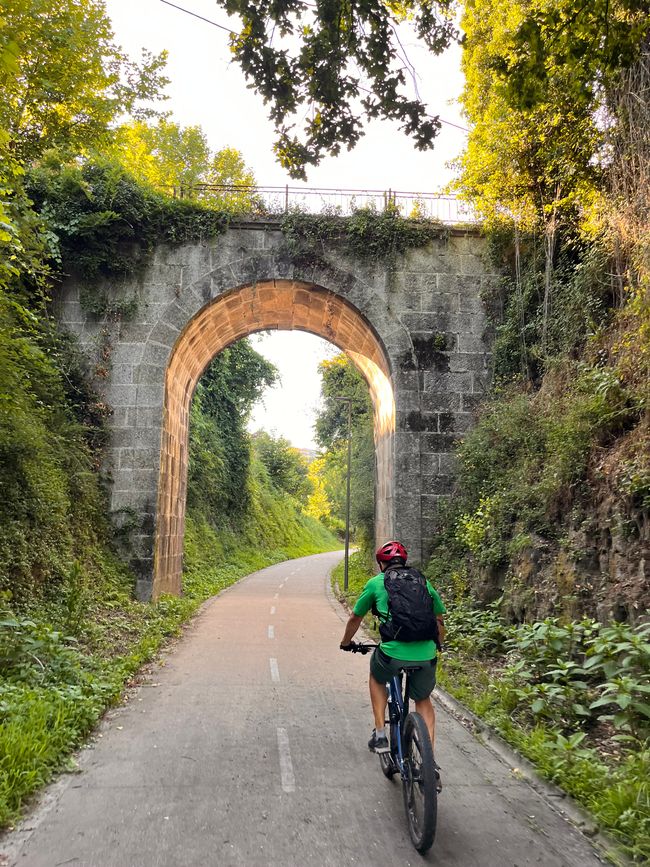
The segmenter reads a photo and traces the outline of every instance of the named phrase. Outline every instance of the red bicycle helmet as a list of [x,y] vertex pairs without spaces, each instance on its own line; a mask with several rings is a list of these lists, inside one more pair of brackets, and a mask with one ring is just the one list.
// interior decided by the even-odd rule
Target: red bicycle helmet
[[406,548],[399,541],[389,541],[378,548],[376,552],[376,559],[381,568],[382,564],[389,563],[392,559],[398,558],[406,562],[408,555]]

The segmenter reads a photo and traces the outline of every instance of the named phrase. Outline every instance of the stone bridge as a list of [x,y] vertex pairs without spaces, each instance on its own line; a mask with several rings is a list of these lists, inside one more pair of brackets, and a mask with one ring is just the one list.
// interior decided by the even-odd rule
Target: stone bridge
[[[413,249],[387,263],[352,257],[334,242],[328,242],[312,261],[297,255],[276,221],[237,223],[217,238],[177,247],[158,246],[144,271],[129,281],[88,287],[75,280],[64,286],[56,310],[62,324],[77,334],[96,367],[107,403],[112,407],[107,461],[111,506],[116,520],[133,524],[129,556],[138,577],[137,594],[144,599],[181,590],[190,401],[199,378],[213,357],[231,343],[254,332],[269,329],[299,329],[319,335],[344,350],[366,378],[374,406],[376,457],[376,531],[379,540],[397,536],[406,544],[415,562],[424,562],[430,551],[439,501],[452,489],[454,473],[453,443],[471,426],[473,412],[489,380],[490,341],[482,297],[495,278],[483,258],[484,243],[475,230],[446,229],[425,247]],[[86,313],[88,291],[106,300],[102,315]],[[117,315],[128,307],[131,315]]]

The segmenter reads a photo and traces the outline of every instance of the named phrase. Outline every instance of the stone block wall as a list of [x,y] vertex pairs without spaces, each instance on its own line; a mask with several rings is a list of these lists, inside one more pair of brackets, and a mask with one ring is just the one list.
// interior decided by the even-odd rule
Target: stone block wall
[[318,334],[348,352],[369,383],[375,409],[377,538],[396,536],[406,544],[416,562],[424,562],[430,552],[440,500],[448,495],[454,483],[454,444],[470,427],[474,410],[490,379],[490,341],[482,297],[494,277],[484,263],[482,239],[472,232],[447,231],[423,249],[412,250],[391,264],[352,259],[333,243],[308,265],[293,255],[276,223],[243,224],[210,241],[174,248],[159,246],[144,274],[125,283],[100,287],[118,308],[120,299],[137,301],[136,314],[126,322],[112,315],[99,320],[83,312],[78,282],[65,285],[57,308],[61,323],[78,334],[89,355],[101,366],[104,358],[111,358],[103,386],[107,402],[113,407],[111,438],[106,465],[111,477],[111,505],[117,520],[136,520],[139,528],[132,538],[132,563],[138,575],[138,593],[142,598],[180,590],[187,467],[187,434],[190,402],[197,381],[210,360],[228,344],[257,330],[298,328]]

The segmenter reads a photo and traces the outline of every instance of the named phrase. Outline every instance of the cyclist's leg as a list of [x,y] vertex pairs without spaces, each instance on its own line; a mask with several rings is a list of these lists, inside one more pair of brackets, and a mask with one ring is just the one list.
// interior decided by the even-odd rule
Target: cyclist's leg
[[399,668],[399,664],[381,652],[380,648],[376,648],[371,657],[369,682],[370,694],[375,722],[375,728],[383,728],[385,719],[388,696],[387,685]]
[[436,678],[437,658],[421,665],[424,666],[419,670],[411,673],[411,695],[415,703],[416,710],[422,717],[425,722],[430,735],[431,743],[433,748],[435,739],[435,711],[431,701],[430,696],[436,684]]
[[375,729],[383,729],[385,724],[387,701],[388,695],[385,683],[381,683],[374,678],[372,673],[369,674],[369,687],[372,706],[375,725]]

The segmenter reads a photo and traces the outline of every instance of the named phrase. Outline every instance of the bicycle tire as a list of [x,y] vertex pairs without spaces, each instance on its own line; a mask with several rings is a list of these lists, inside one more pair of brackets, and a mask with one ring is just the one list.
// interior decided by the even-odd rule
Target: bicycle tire
[[403,743],[404,751],[405,773],[403,777],[403,796],[410,836],[414,846],[420,854],[426,853],[431,847],[435,837],[437,817],[437,785],[434,758],[429,733],[422,717],[415,712],[408,715],[405,722]]
[[398,771],[398,767],[393,754],[396,749],[397,726],[391,723],[389,740],[391,747],[391,751],[388,753],[384,753],[379,755],[381,769],[384,775],[387,779],[391,780]]

